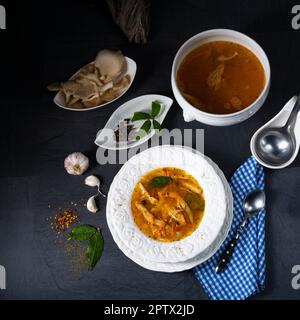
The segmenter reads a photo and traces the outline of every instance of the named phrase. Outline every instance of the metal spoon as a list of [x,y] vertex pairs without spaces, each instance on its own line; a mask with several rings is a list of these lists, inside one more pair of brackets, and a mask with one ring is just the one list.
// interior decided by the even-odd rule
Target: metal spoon
[[268,165],[275,166],[281,166],[289,161],[294,155],[296,151],[296,141],[295,134],[294,130],[299,110],[300,110],[300,95],[299,95],[296,102],[294,107],[286,123],[283,127],[266,128],[260,132],[257,136],[254,144],[257,155],[262,161]]
[[256,189],[247,194],[244,200],[243,208],[244,212],[244,219],[237,230],[236,234],[226,247],[225,251],[221,254],[220,259],[216,268],[216,273],[222,273],[225,269],[229,262],[241,233],[243,230],[249,218],[253,217],[259,213],[261,209],[265,207],[265,199],[266,199],[264,191]]

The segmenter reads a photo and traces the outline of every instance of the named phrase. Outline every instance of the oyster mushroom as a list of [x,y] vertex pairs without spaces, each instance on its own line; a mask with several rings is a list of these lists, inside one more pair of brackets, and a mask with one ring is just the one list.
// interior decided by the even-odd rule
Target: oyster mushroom
[[104,92],[102,96],[101,97],[104,102],[108,102],[113,100],[119,96],[119,92],[114,90],[113,88],[110,89]]
[[47,86],[47,89],[50,91],[57,91],[61,90],[61,83],[56,83],[58,82],[50,84]]
[[94,98],[88,100],[82,101],[82,104],[85,106],[83,107],[89,108],[94,107],[96,105],[100,105],[102,102],[103,101],[101,97],[100,96],[97,96],[93,97]]
[[60,91],[64,97],[66,106],[77,109],[80,108],[91,108],[113,100],[120,95],[121,90],[128,86],[130,83],[130,77],[125,75],[126,69],[126,61],[121,51],[102,50],[97,55],[95,62],[82,67],[76,75],[72,79],[65,82],[55,83],[48,86],[48,90],[53,91]]
[[68,106],[74,109],[81,109],[85,107],[85,105],[79,100],[75,101],[77,102],[69,103]]
[[98,95],[96,91],[95,93],[95,87],[92,83],[85,79],[81,79],[81,80],[77,82],[79,84],[78,88],[75,89],[72,94],[76,98],[82,99],[83,101],[92,99]]
[[104,82],[108,82],[113,80],[121,75],[126,67],[126,61],[121,51],[101,50],[97,55],[95,61],[95,66],[99,71],[102,77],[104,77]]
[[99,92],[102,94],[106,91],[113,88],[113,82],[111,81],[106,83],[102,86],[100,87],[99,88]]
[[123,77],[118,82],[114,84],[113,89],[116,91],[121,90],[128,86],[130,82],[130,77],[131,76],[127,75]]
[[91,64],[86,65],[80,69],[79,74],[87,74],[85,75],[92,73],[96,72],[95,71],[95,67],[94,64],[90,63]]
[[84,71],[80,71],[78,77],[78,79],[84,79],[89,81],[95,83],[97,87],[99,87],[103,86],[103,82],[100,79],[96,71],[90,72]]
[[79,97],[72,97],[75,91],[79,90],[80,88],[80,84],[73,80],[71,80],[64,82],[60,83],[61,89],[65,97],[66,103],[67,105],[71,103],[74,103],[79,100]]
[[114,84],[113,83],[112,81],[108,83],[103,86],[103,89],[100,89],[100,93],[103,100],[104,101],[111,101],[117,97],[119,96],[121,90],[125,88],[125,87],[129,85],[129,76],[125,76],[118,82]]

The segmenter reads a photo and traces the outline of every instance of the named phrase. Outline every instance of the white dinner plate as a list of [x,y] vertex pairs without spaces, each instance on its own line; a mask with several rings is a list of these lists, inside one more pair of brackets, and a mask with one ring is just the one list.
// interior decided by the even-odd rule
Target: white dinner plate
[[[190,269],[206,261],[219,249],[229,232],[231,225],[233,214],[233,200],[230,187],[224,175],[217,165],[209,158],[205,157],[208,162],[212,165],[222,181],[224,185],[226,196],[226,214],[223,225],[215,240],[204,251],[192,258],[185,261],[174,263],[165,263],[149,260],[147,257],[139,255],[134,249],[129,247],[120,237],[115,227],[115,223],[113,222],[111,214],[109,214],[111,201],[110,202],[111,192],[108,196],[107,209],[107,222],[114,240],[122,252],[130,259],[142,267],[153,271],[168,272],[178,272]],[[185,148],[190,150],[190,148],[185,147]]]
[[[218,236],[226,220],[228,203],[227,202],[228,197],[224,183],[209,160],[201,154],[185,147],[164,145],[148,149],[142,152],[128,160],[115,177],[109,191],[107,212],[120,239],[125,244],[139,256],[144,257],[154,262],[165,263],[173,263],[182,262],[191,259],[207,250]],[[206,204],[205,209],[204,216],[198,228],[189,236],[182,240],[168,243],[154,240],[149,238],[144,235],[135,223],[131,213],[130,205],[132,192],[135,186],[142,176],[153,169],[165,166],[178,167],[190,173],[199,183],[203,190]]]

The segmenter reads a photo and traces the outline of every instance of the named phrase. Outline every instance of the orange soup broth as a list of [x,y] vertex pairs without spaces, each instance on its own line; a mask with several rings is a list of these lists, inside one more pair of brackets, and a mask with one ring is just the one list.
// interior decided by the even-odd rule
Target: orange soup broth
[[[131,200],[131,209],[133,216],[135,222],[139,228],[147,237],[164,242],[171,242],[181,240],[193,233],[199,225],[203,217],[205,208],[205,201],[203,191],[196,179],[185,171],[177,168],[169,167],[165,167],[156,169],[143,176],[140,181],[143,185],[151,197],[159,199],[159,193],[163,192],[166,196],[168,193],[177,192],[182,198],[190,200],[192,193],[187,190],[180,188],[179,181],[182,178],[198,188],[200,192],[201,201],[203,201],[203,208],[200,210],[192,210],[193,214],[193,223],[188,223],[183,226],[179,225],[166,214],[167,207],[165,205],[162,211],[158,210],[154,213],[152,212],[153,206],[149,202],[141,200],[141,192],[137,185],[134,189]],[[139,210],[135,207],[135,203],[142,203],[146,209],[154,215],[155,219],[160,219],[166,223],[169,231],[161,230],[155,226],[149,224]],[[163,188],[154,187],[150,185],[150,181],[157,176],[165,176],[172,177],[172,182]],[[166,203],[172,207],[174,201],[170,198]]]
[[177,72],[177,83],[180,90],[184,97],[194,106],[203,111],[215,114],[227,114],[239,111],[251,105],[259,96],[263,90],[265,85],[265,74],[263,66],[255,54],[244,46],[236,43],[225,41],[208,42],[200,46],[189,53],[183,60]]

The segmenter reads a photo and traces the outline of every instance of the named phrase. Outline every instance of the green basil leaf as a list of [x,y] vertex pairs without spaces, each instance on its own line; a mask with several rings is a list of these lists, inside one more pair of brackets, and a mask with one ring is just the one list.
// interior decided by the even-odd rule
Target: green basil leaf
[[158,131],[161,131],[161,126],[159,122],[154,119],[153,122],[153,128]]
[[142,126],[141,126],[140,130],[142,130],[146,132],[146,133],[150,133],[149,132],[151,128],[151,122],[152,121],[148,120],[147,121],[146,120]]
[[87,249],[86,255],[89,267],[92,269],[93,269],[101,257],[103,252],[104,246],[104,240],[100,231],[101,230],[97,230],[92,237],[91,237],[89,241],[89,245]]
[[87,224],[84,224],[76,226],[71,230],[70,237],[72,239],[81,241],[88,240],[96,233],[97,229],[97,228]]
[[154,178],[150,181],[150,186],[154,187],[158,187],[160,188],[164,187],[170,183],[171,182],[171,178],[166,176],[158,176]]
[[132,121],[146,120],[151,118],[151,117],[148,113],[142,112],[135,112],[132,118]]
[[160,113],[161,108],[161,104],[157,101],[153,101],[152,104],[151,116],[154,118]]
[[135,135],[136,140],[140,140],[140,139],[148,134],[151,128],[151,124],[152,125],[150,120],[148,120],[143,123],[145,124],[143,124]]

